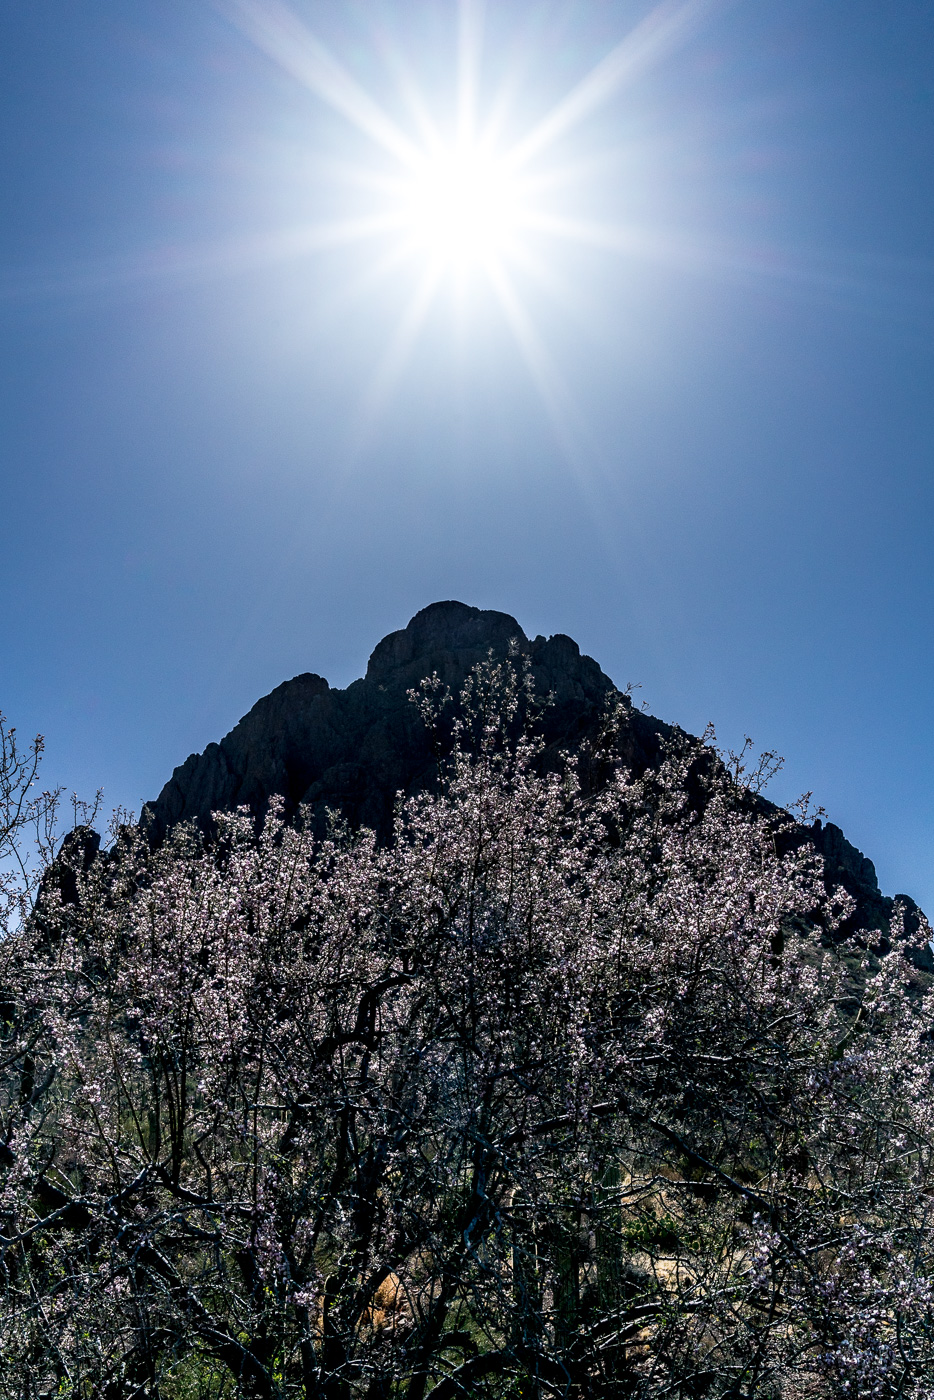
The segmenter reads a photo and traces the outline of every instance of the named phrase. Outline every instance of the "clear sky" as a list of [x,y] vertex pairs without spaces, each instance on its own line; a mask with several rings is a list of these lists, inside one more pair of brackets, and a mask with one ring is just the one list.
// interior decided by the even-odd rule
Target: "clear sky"
[[618,683],[636,682],[650,711],[697,732],[711,719],[726,745],[750,735],[788,760],[773,795],[787,801],[807,788],[875,863],[885,892],[907,891],[934,913],[934,740],[931,723],[934,506],[934,7],[929,0],[744,0],[650,6],[639,0],[488,0],[487,8],[445,0],[224,0],[6,1],[0,15],[0,590],[0,706],[21,729],[47,735],[47,778],[137,809],[188,754],[225,733],[259,696],[298,671],[315,670],[340,686],[361,674],[374,643],[429,602],[446,597],[514,613],[528,634],[569,632]]

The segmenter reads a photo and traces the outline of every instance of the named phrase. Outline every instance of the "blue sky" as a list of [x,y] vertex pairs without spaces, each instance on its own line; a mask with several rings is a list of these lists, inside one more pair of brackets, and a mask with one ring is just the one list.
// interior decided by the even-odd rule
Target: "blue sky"
[[[636,682],[650,711],[698,732],[711,719],[725,745],[749,735],[787,756],[774,796],[788,801],[807,788],[876,864],[884,890],[908,892],[934,911],[934,742],[931,729],[934,447],[934,7],[919,0],[646,5],[605,0],[489,0],[485,10],[447,0],[296,0],[289,15],[271,3],[8,1],[0,18],[0,588],[0,706],[21,729],[47,735],[47,778],[133,808],[156,794],[176,763],[227,731],[261,694],[297,671],[315,670],[341,686],[362,673],[372,645],[428,602],[447,597],[513,612],[528,633],[567,631],[620,683]],[[384,230],[343,243],[333,230],[385,215],[393,158],[325,86],[323,53],[357,103],[362,92],[397,130],[417,139],[416,93],[443,135],[451,123],[459,38],[469,31],[477,122],[499,113],[499,148],[512,149],[610,54],[631,54],[633,29],[652,42],[531,160],[539,203],[496,266],[439,271],[427,295],[425,244]],[[287,32],[319,65],[311,76],[276,45]]]

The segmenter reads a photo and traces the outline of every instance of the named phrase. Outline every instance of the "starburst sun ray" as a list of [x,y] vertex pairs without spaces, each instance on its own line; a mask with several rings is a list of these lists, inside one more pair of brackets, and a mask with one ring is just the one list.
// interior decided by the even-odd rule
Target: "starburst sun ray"
[[[372,235],[394,239],[401,257],[420,267],[411,299],[367,395],[362,421],[370,424],[399,378],[445,280],[460,314],[466,305],[468,285],[479,276],[488,283],[567,454],[575,455],[569,445],[570,399],[510,272],[534,263],[529,238],[573,242],[622,254],[640,251],[642,241],[632,231],[556,215],[540,205],[542,196],[562,185],[567,176],[541,165],[548,151],[629,83],[679,45],[720,0],[663,0],[523,135],[507,144],[498,135],[498,114],[480,112],[480,79],[485,13],[483,0],[459,0],[453,118],[449,136],[400,60],[396,63],[401,95],[415,128],[412,136],[351,74],[283,0],[220,0],[230,18],[253,43],[371,141],[391,162],[382,173],[361,170],[356,183],[381,202],[382,225]],[[382,263],[397,268],[400,259],[392,257]]]

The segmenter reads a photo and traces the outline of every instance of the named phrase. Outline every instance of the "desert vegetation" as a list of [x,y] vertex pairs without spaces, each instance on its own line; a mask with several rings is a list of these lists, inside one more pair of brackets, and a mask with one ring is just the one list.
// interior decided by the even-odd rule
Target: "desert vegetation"
[[457,707],[429,681],[413,701],[440,736],[438,789],[399,802],[391,843],[335,822],[324,841],[273,806],[261,824],[244,812],[219,814],[216,839],[182,826],[154,848],[143,829],[117,822],[103,854],[80,825],[57,856],[49,842],[55,795],[33,796],[37,750],[21,756],[3,732],[3,937],[0,943],[0,1396],[183,1400],[236,1397],[342,1400],[593,1397],[927,1397],[934,1394],[934,1142],[932,1000],[905,961],[898,927],[886,955],[841,935],[849,896],[826,890],[813,848],[789,845],[755,799],[764,769],[722,762],[704,741],[673,741],[661,765],[636,780],[614,761],[612,704],[602,749],[583,756],[602,781],[580,781],[580,755],[543,768],[522,665],[492,660],[475,670]]

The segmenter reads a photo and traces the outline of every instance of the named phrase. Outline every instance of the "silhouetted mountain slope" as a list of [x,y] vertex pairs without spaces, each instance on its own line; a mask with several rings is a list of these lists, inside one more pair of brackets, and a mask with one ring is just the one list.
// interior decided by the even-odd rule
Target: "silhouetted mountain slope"
[[[616,692],[612,680],[565,635],[528,640],[515,618],[444,601],[421,610],[404,629],[386,636],[372,653],[365,677],[340,691],[315,674],[303,674],[281,685],[262,699],[219,744],[212,744],[177,769],[149,810],[157,840],[175,823],[192,818],[207,825],[212,811],[246,805],[259,813],[272,793],[282,794],[290,811],[306,803],[321,820],[327,807],[340,808],[351,823],[372,826],[383,839],[389,833],[396,791],[411,793],[431,784],[437,768],[430,737],[407,693],[435,671],[456,696],[472,668],[490,653],[505,657],[513,640],[529,656],[536,695],[555,697],[541,719],[546,742],[553,748],[576,747],[599,723],[607,696]],[[658,757],[660,738],[669,728],[632,709],[624,756],[629,765],[641,771]]]
[[[210,830],[212,812],[245,805],[259,815],[273,793],[284,797],[289,814],[305,803],[323,830],[328,808],[341,810],[351,824],[371,826],[382,840],[389,835],[396,792],[410,794],[430,786],[437,771],[431,740],[407,693],[434,672],[456,696],[472,668],[490,654],[502,658],[514,642],[528,656],[537,696],[554,698],[540,719],[547,755],[578,747],[598,732],[615,685],[567,635],[528,639],[515,619],[506,614],[449,601],[435,603],[417,613],[405,628],[385,636],[372,653],[365,676],[343,690],[331,688],[324,678],[308,672],[280,685],[254,706],[226,737],[185,760],[143,815],[156,842],[176,823],[193,819]],[[872,862],[848,842],[837,825],[819,822],[798,829],[800,840],[812,842],[824,858],[828,885],[842,884],[857,900],[857,925],[881,929],[892,915],[894,901],[881,894]],[[623,722],[615,746],[625,765],[638,775],[658,762],[663,739],[677,731],[632,707],[624,696]],[[905,903],[909,925],[916,920],[916,905],[906,896],[896,896]]]

